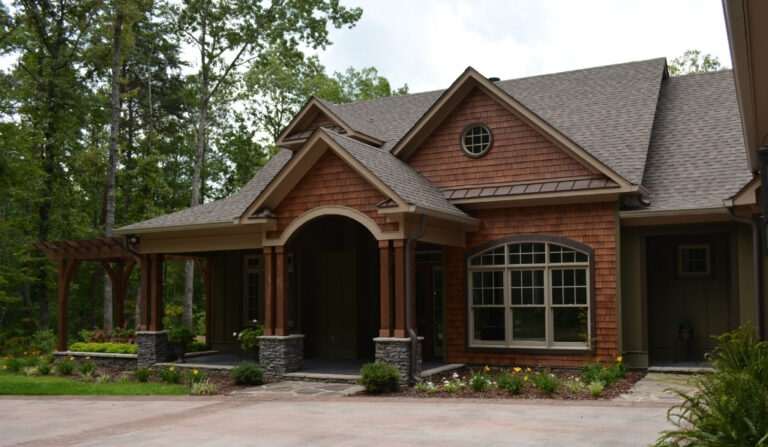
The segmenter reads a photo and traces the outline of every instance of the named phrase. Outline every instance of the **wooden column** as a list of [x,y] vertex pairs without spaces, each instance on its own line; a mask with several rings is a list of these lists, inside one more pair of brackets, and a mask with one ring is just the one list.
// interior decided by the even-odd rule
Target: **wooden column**
[[286,279],[286,258],[284,246],[275,246],[275,299],[276,303],[275,308],[275,331],[274,335],[284,336],[289,334],[287,320],[288,297]]
[[206,304],[205,309],[206,307],[205,328],[206,344],[210,345],[212,337],[211,329],[212,330],[211,322],[212,320],[212,261],[209,259],[205,260],[200,258],[195,258],[195,262],[203,280],[205,292]]
[[264,335],[275,335],[275,297],[274,264],[273,247],[267,245],[264,249],[264,264],[265,286],[265,296]]
[[152,254],[148,255],[144,255],[141,260],[141,285],[143,305],[142,308],[141,329],[147,331],[159,331],[163,330],[162,316],[162,298],[163,288],[162,279],[163,255],[159,254]]
[[76,270],[81,263],[81,260],[60,260],[59,265],[58,292],[58,351],[67,351],[68,325],[68,296],[70,283],[73,275]]
[[391,250],[390,246],[391,242],[389,240],[379,241],[380,259],[380,326],[379,337],[392,337],[392,301],[391,278]]
[[394,252],[394,278],[395,276],[394,298],[395,316],[393,336],[397,338],[406,338],[405,317],[405,257],[404,240],[393,240]]

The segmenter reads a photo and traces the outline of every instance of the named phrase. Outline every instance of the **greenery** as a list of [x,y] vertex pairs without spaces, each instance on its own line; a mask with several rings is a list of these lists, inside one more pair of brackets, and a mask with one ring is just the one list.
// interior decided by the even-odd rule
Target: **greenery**
[[573,394],[581,394],[585,388],[584,383],[578,378],[573,378],[568,380],[564,383],[569,392]]
[[75,366],[74,362],[67,360],[62,360],[55,364],[56,371],[63,376],[69,376],[74,372]]
[[152,371],[148,368],[144,367],[141,368],[137,368],[135,372],[135,376],[138,382],[147,382],[149,379],[151,372]]
[[473,372],[469,380],[469,386],[473,391],[477,392],[481,392],[487,389],[492,387],[494,383],[486,373],[491,370],[486,366],[482,372],[476,373]]
[[[335,0],[286,0],[278,2],[247,0],[105,2],[94,0],[0,2],[0,114],[0,265],[0,352],[16,356],[31,351],[49,352],[58,311],[55,300],[57,267],[28,242],[105,237],[110,229],[231,195],[252,178],[274,153],[274,129],[282,129],[312,94],[333,102],[368,99],[406,92],[408,87],[393,87],[374,67],[354,68],[330,74],[316,57],[305,54],[331,45],[329,30],[354,26],[363,10],[345,7]],[[104,300],[104,268],[89,261],[74,271],[69,296],[69,338],[76,341],[133,343],[139,268],[127,280],[126,325],[114,328],[110,299]],[[198,328],[206,320],[202,282],[182,263],[168,262],[163,274],[165,311],[174,324]],[[40,329],[42,336],[31,338]]]
[[377,362],[371,362],[363,365],[360,371],[360,377],[359,382],[365,389],[369,393],[376,394],[385,392],[396,391],[400,385],[400,370],[395,366],[387,363]]
[[258,346],[260,341],[258,337],[262,336],[264,332],[264,326],[259,324],[258,324],[253,327],[251,327],[244,329],[238,334],[237,338],[240,343],[241,348],[244,350],[250,350]]
[[76,342],[69,346],[70,351],[81,352],[106,353],[136,354],[137,350],[137,345],[133,344],[113,343],[94,343]]
[[229,375],[238,385],[261,385],[264,380],[264,375],[259,365],[253,362],[242,362],[234,367]]
[[0,373],[0,395],[149,395],[183,395],[188,393],[188,387],[181,385],[170,385],[159,383],[116,382],[104,383],[87,383],[63,377],[45,376],[29,377]]
[[88,361],[79,364],[77,368],[81,375],[86,376],[92,376],[95,372],[97,368],[97,366],[95,363]]
[[701,50],[692,49],[684,51],[683,55],[673,59],[668,64],[668,71],[671,76],[675,76],[696,73],[714,71],[724,69],[717,57],[710,54],[702,54]]
[[746,446],[759,446],[768,445],[768,341],[760,341],[753,326],[747,324],[735,330],[716,337],[719,343],[712,354],[708,355],[708,361],[714,368],[714,372],[693,379],[698,392],[689,394],[674,390],[682,401],[667,412],[668,421],[677,429],[663,432],[656,445]]
[[503,390],[509,393],[514,395],[519,394],[523,387],[525,383],[525,381],[521,373],[517,372],[504,371],[497,376],[496,380],[498,388]]
[[209,348],[207,344],[203,342],[196,341],[192,341],[192,342],[188,344],[187,349],[191,352],[200,352],[208,350]]
[[217,387],[210,379],[206,378],[206,379],[192,383],[190,390],[190,394],[195,395],[213,395],[217,393],[218,389]]
[[164,381],[169,384],[176,384],[180,383],[181,379],[181,374],[175,366],[169,366],[171,367],[158,369],[157,373],[160,378]]
[[593,381],[589,383],[588,388],[589,391],[591,395],[596,397],[602,394],[603,391],[605,386],[605,382],[597,380],[598,381]]
[[535,386],[540,390],[546,394],[550,394],[559,389],[563,382],[556,376],[550,372],[545,372],[543,373],[537,373],[532,376],[532,381]]
[[617,357],[615,362],[608,364],[598,362],[584,365],[582,369],[582,377],[586,383],[597,382],[602,382],[606,385],[610,385],[623,378],[626,377],[627,367],[623,362],[623,357]]
[[168,341],[172,343],[183,344],[185,347],[194,340],[195,336],[191,329],[184,326],[181,326],[172,328],[168,332]]
[[185,376],[185,382],[190,385],[196,384],[203,381],[207,380],[206,374],[204,372],[197,369],[194,369],[186,371]]

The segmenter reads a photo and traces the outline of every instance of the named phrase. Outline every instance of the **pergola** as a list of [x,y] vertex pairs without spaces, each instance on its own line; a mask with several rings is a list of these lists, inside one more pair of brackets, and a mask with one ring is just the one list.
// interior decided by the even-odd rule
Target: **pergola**
[[104,237],[100,238],[47,242],[34,242],[33,245],[44,253],[51,260],[59,263],[58,296],[58,348],[61,352],[67,349],[68,315],[68,298],[71,280],[78,267],[84,262],[88,261],[101,263],[113,283],[113,296],[115,307],[115,322],[118,327],[123,326],[125,319],[125,299],[128,280],[134,267],[139,263],[141,270],[141,308],[140,329],[147,331],[163,331],[162,317],[163,313],[162,295],[163,285],[162,267],[165,260],[172,261],[193,260],[199,269],[205,286],[206,306],[206,335],[210,335],[211,293],[211,262],[205,258],[197,256],[166,256],[162,254],[140,254],[137,245],[132,243],[127,237]]

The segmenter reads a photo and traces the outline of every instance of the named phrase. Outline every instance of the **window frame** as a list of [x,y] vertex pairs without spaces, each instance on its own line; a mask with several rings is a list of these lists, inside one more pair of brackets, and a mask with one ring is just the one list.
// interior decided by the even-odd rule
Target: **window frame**
[[[265,283],[264,266],[264,257],[263,253],[251,253],[242,255],[242,310],[242,323],[244,327],[252,327],[258,324],[263,324],[264,306]],[[248,280],[251,273],[256,273],[259,277],[259,295],[257,298],[257,323],[253,323],[253,319],[249,318],[249,312],[250,308],[248,291],[249,287]],[[258,266],[248,266],[248,260],[253,258],[258,259]]]
[[[712,263],[711,252],[712,252],[710,244],[706,243],[695,243],[693,244],[678,244],[676,248],[676,254],[677,258],[676,262],[677,266],[677,276],[684,278],[698,278],[711,276],[712,272]],[[704,249],[706,253],[706,272],[683,272],[683,259],[682,252],[686,249]]]
[[[491,149],[493,147],[494,139],[493,133],[490,129],[485,123],[479,122],[473,122],[464,127],[462,131],[459,136],[459,144],[461,148],[463,153],[467,156],[471,158],[479,158],[485,156]],[[471,152],[466,148],[465,143],[465,137],[467,133],[474,129],[479,127],[482,128],[488,133],[489,139],[488,145],[485,149],[480,152],[476,153]]]
[[[464,257],[465,289],[464,299],[465,305],[465,323],[466,333],[465,342],[467,351],[502,351],[561,353],[585,353],[594,352],[595,322],[594,261],[594,250],[588,245],[563,237],[544,235],[520,235],[507,237],[491,241],[466,252]],[[575,269],[586,269],[587,314],[588,318],[587,327],[588,333],[587,342],[554,342],[554,309],[558,307],[566,307],[570,305],[552,305],[552,270],[559,270]],[[541,342],[525,341],[516,342],[512,337],[511,313],[513,308],[511,297],[511,283],[510,272],[518,270],[544,270],[544,276],[545,341]],[[474,340],[474,306],[472,300],[472,272],[498,270],[503,270],[505,339],[501,342]],[[546,243],[544,264],[510,264],[508,245],[522,243]],[[551,263],[549,244],[558,245],[587,255],[587,262]],[[488,250],[504,247],[504,265],[489,265],[471,266],[470,262],[472,258]],[[574,303],[573,307],[585,307]]]

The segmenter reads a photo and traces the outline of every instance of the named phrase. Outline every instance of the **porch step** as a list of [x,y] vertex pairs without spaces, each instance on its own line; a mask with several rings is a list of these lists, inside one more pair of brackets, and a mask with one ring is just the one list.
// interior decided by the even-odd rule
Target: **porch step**
[[301,381],[320,382],[345,383],[356,384],[360,377],[360,374],[345,374],[323,373],[316,373],[300,371],[283,374],[283,379],[288,380]]
[[707,373],[715,370],[710,366],[700,366],[678,365],[672,365],[670,366],[649,366],[647,370],[649,372],[663,373],[678,374],[684,374]]

